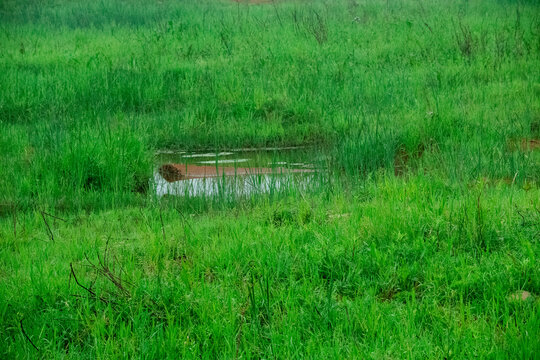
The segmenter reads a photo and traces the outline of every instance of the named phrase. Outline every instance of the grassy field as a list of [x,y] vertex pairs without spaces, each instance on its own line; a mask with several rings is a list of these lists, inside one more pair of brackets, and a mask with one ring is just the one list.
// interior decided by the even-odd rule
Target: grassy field
[[[534,359],[540,351],[540,4],[535,0],[434,0],[158,1],[4,0],[0,2],[0,358],[374,358],[507,358]],[[240,197],[225,193],[203,198],[157,198],[151,184],[156,150],[194,150],[308,145],[327,155],[326,172],[309,188]]]

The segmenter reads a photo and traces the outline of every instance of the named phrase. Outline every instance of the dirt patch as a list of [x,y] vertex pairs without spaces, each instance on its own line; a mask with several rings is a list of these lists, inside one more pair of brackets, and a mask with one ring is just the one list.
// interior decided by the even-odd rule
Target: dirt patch
[[521,290],[513,293],[508,296],[508,301],[511,302],[524,302],[529,300],[532,299],[532,294],[529,292],[527,291]]
[[394,159],[394,172],[395,176],[404,176],[408,170],[410,161],[414,158],[418,159],[422,157],[426,149],[424,144],[422,142],[412,153],[407,151],[403,145],[396,152]]
[[226,167],[204,166],[189,164],[164,164],[159,169],[159,173],[166,181],[171,182],[193,179],[210,178],[225,176],[241,176],[248,175],[271,174],[309,173],[315,171],[310,169],[290,169],[282,167],[273,168],[255,167],[257,168],[239,167]]
[[539,150],[540,148],[540,139],[532,139],[523,138],[519,139],[514,139],[510,140],[508,144],[510,149],[510,150],[514,151],[518,150],[526,152],[531,151]]
[[532,139],[528,140],[524,139],[522,141],[522,147],[523,149],[536,150],[540,149],[540,139]]
[[394,172],[395,176],[402,176],[406,173],[408,166],[407,166],[410,158],[409,153],[402,147],[400,147],[396,153],[394,159]]

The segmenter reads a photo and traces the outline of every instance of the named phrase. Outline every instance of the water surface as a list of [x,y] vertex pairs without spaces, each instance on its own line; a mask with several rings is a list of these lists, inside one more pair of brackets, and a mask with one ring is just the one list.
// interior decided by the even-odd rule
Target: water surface
[[265,149],[242,149],[227,151],[209,151],[197,153],[161,151],[156,154],[156,166],[154,172],[154,181],[156,192],[159,196],[167,195],[188,196],[214,195],[222,193],[233,193],[237,195],[248,195],[254,193],[266,193],[282,190],[286,188],[306,188],[312,180],[317,171],[324,168],[325,157],[321,155],[312,149],[300,148],[267,148]]

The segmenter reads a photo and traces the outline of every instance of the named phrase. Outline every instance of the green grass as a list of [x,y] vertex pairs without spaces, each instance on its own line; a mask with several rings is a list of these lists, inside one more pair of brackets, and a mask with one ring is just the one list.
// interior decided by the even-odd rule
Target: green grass
[[[296,197],[237,207],[226,212],[208,209],[178,212],[173,209],[154,207],[121,209],[102,213],[66,217],[64,221],[48,218],[54,240],[49,237],[46,225],[37,213],[18,216],[16,238],[10,218],[2,223],[2,285],[0,295],[4,302],[2,336],[12,340],[4,344],[6,353],[33,356],[37,353],[21,335],[19,319],[43,356],[98,357],[226,357],[312,357],[467,358],[471,356],[532,358],[538,350],[538,299],[514,303],[507,298],[522,288],[538,294],[540,283],[537,265],[540,215],[530,202],[540,193],[517,192],[506,187],[485,188],[479,184],[465,193],[434,179],[418,176],[405,183],[395,179],[384,179],[325,200],[317,195],[300,202]],[[123,281],[122,289],[114,285],[100,270],[99,259]],[[92,288],[98,300],[70,277],[70,263],[81,285]]]
[[[359,1],[280,1],[259,5],[215,0],[162,2],[105,0],[100,2],[51,0],[0,2],[0,355],[4,358],[202,358],[534,358],[539,351],[540,155],[535,143],[540,137],[540,7],[536,1]],[[328,170],[309,191],[294,190],[240,198],[230,194],[191,199],[157,199],[150,183],[156,149],[195,150],[309,144],[329,155]],[[518,290],[533,294],[525,301],[511,300]]]

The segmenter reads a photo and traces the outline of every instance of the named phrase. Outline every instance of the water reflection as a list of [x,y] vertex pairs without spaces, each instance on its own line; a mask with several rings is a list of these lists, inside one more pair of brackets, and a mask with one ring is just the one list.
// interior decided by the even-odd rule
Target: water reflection
[[154,181],[156,188],[156,194],[159,196],[169,195],[182,196],[210,196],[220,194],[226,194],[247,195],[255,193],[268,193],[292,188],[305,189],[313,179],[314,174],[269,174],[247,175],[212,177],[191,178],[172,182],[167,181],[158,171],[154,175]]
[[[256,193],[266,193],[293,188],[305,189],[312,180],[317,170],[322,168],[320,161],[305,162],[308,153],[300,149],[273,149],[258,151],[251,149],[244,149],[236,151],[193,153],[160,151],[156,156],[156,166],[153,179],[157,195],[194,196],[226,194],[246,195]],[[313,160],[318,158],[312,150],[309,154]]]

